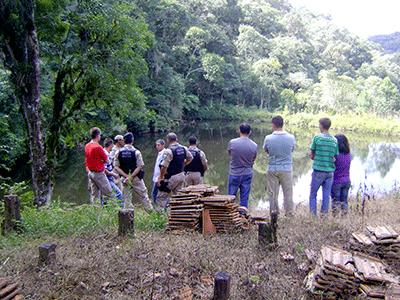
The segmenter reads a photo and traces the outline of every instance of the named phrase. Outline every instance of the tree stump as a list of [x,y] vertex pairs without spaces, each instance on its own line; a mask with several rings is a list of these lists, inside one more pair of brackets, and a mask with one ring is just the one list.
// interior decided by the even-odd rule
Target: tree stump
[[229,299],[230,295],[230,286],[231,280],[230,282],[231,277],[229,273],[223,272],[219,272],[215,274],[214,285],[214,293],[213,300],[225,300]]
[[134,235],[134,210],[132,209],[121,209],[118,214],[119,227],[118,231],[118,235],[120,236],[124,236],[128,235],[133,237]]
[[45,243],[39,246],[39,266],[51,265],[51,264],[55,263],[56,259],[56,250],[57,244],[51,243]]
[[7,195],[5,196],[4,197],[4,219],[2,225],[2,234],[4,235],[12,231],[21,231],[21,223],[20,206],[20,202],[19,198],[15,195]]
[[269,222],[262,222],[258,223],[258,235],[259,245],[264,248],[267,247],[277,244],[277,214],[271,214],[271,221]]

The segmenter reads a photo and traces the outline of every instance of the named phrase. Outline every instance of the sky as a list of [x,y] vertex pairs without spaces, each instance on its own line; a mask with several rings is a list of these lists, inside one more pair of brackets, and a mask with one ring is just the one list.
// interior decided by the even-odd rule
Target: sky
[[388,34],[396,32],[400,32],[400,22],[399,18],[400,8],[400,0],[288,0],[294,7],[305,7],[315,13],[321,13],[331,15],[333,22],[340,26],[345,27],[352,32],[364,37],[380,34]]

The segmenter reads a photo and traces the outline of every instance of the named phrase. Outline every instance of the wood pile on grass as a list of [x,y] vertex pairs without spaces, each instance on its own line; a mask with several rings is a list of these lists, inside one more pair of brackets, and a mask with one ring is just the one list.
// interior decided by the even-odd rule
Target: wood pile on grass
[[203,229],[203,218],[209,218],[215,228],[216,232],[228,232],[242,227],[244,220],[240,215],[238,210],[239,206],[234,203],[235,197],[230,195],[219,195],[218,187],[203,184],[201,185],[189,186],[180,190],[178,194],[171,197],[170,204],[170,209],[167,230],[184,230],[197,231]]
[[399,264],[400,260],[400,238],[399,233],[394,230],[389,226],[367,226],[367,229],[365,233],[361,232],[353,233],[349,243],[350,245],[350,249],[361,252],[384,259],[389,265],[395,264]]
[[400,291],[398,286],[400,282],[399,278],[387,272],[387,267],[380,259],[357,252],[353,254],[350,252],[333,247],[327,246],[323,246],[315,268],[305,279],[306,288],[317,298],[330,299],[336,299],[341,298],[346,299],[352,296],[362,296],[368,299],[392,299],[389,295],[395,295]]
[[0,299],[5,300],[18,300],[23,299],[19,285],[15,283],[12,283],[9,279],[0,277]]

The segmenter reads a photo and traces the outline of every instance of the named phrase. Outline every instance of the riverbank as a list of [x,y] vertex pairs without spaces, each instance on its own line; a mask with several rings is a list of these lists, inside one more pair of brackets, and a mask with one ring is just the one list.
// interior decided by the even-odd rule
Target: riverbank
[[[306,295],[302,285],[306,272],[299,267],[306,262],[305,249],[318,251],[322,245],[334,245],[341,247],[349,240],[352,231],[363,230],[367,224],[383,224],[392,225],[396,230],[400,230],[400,221],[399,216],[400,202],[397,194],[379,200],[367,201],[364,216],[356,209],[356,204],[351,201],[351,211],[346,217],[317,219],[310,216],[306,207],[299,207],[294,217],[289,219],[282,217],[279,221],[279,248],[273,251],[263,251],[257,247],[257,231],[254,227],[244,233],[226,234],[204,237],[197,233],[178,235],[162,232],[166,220],[155,215],[148,216],[139,209],[136,213],[136,239],[124,239],[117,238],[116,215],[116,207],[111,207],[104,209],[86,206],[50,209],[46,211],[23,213],[26,223],[30,224],[25,234],[18,237],[2,239],[0,254],[0,267],[3,274],[22,284],[25,297],[33,299],[41,298],[78,299],[87,298],[124,299],[173,299],[183,287],[187,287],[191,289],[195,299],[210,299],[212,294],[212,277],[215,272],[223,270],[232,274],[232,299],[298,299]],[[49,241],[57,243],[57,264],[51,268],[37,269],[37,248],[39,244]],[[280,252],[288,252],[294,256],[294,262],[283,262],[280,257]]]
[[216,109],[205,108],[200,115],[201,120],[215,121],[218,120],[243,122],[244,121],[256,124],[269,123],[273,115],[280,114],[284,117],[288,126],[299,128],[314,128],[318,127],[318,122],[321,117],[330,117],[332,121],[332,129],[337,130],[351,131],[360,133],[375,134],[379,134],[387,136],[400,136],[400,119],[393,117],[382,117],[371,114],[357,114],[353,113],[349,114],[313,113],[290,113],[286,111],[272,113],[268,111],[255,108],[245,108],[233,106],[232,107],[214,108]]

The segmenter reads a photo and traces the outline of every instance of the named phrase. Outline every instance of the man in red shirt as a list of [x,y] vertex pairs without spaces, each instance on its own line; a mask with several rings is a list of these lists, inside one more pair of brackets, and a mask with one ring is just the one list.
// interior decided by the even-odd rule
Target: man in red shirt
[[99,128],[95,127],[90,130],[90,134],[92,139],[85,147],[85,165],[89,180],[91,189],[90,203],[94,204],[95,200],[100,198],[102,196],[111,196],[112,189],[104,172],[105,168],[104,164],[108,162],[108,158],[105,152],[99,143],[101,136],[101,132]]

